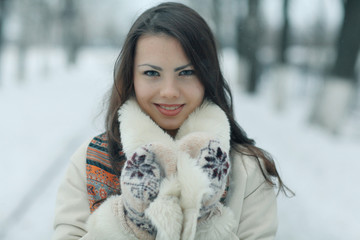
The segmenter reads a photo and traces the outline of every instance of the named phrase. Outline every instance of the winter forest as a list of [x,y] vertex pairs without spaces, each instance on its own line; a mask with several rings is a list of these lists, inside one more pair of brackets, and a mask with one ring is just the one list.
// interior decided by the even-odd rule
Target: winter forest
[[[186,0],[180,1],[197,10],[208,22],[217,38],[223,72],[232,89],[236,119],[249,136],[255,140],[258,146],[271,153],[285,183],[297,195],[289,198],[280,193],[278,198],[279,227],[276,240],[295,240],[310,239],[319,240],[360,239],[359,203],[360,191],[356,184],[360,182],[358,171],[360,167],[360,0]],[[124,38],[136,17],[146,9],[164,1],[154,0],[131,1],[127,0],[0,0],[0,122],[1,150],[0,240],[31,239],[50,239],[52,234],[55,201],[57,190],[66,170],[71,156],[82,143],[103,131],[108,92],[112,84],[114,63],[121,49]]]

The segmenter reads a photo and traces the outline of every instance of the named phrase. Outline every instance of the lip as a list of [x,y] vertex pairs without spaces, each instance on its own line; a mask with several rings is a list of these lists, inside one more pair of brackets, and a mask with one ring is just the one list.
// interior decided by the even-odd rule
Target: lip
[[181,112],[185,104],[155,104],[156,107],[160,113],[166,116],[175,116]]

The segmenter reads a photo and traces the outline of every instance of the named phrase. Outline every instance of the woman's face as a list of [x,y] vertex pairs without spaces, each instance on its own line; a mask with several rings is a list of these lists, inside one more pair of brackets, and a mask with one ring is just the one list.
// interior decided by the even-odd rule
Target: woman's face
[[204,96],[204,88],[196,74],[193,66],[184,52],[181,45],[175,38],[161,34],[157,35],[145,35],[139,38],[136,48],[134,67],[134,84],[136,99],[141,108],[145,112],[163,129],[173,136],[175,136],[177,130],[191,113],[202,103]]

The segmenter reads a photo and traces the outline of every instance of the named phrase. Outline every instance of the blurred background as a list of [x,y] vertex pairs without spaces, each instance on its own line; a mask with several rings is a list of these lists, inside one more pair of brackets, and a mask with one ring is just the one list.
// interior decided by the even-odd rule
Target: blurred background
[[[360,239],[359,200],[360,136],[360,89],[359,84],[360,0],[198,0],[193,1],[180,1],[197,10],[208,22],[217,38],[223,71],[233,91],[235,113],[238,121],[252,139],[273,155],[284,181],[296,194],[292,199],[280,194],[278,198],[279,224],[277,240],[302,239]],[[73,153],[84,141],[104,131],[104,113],[106,109],[108,91],[112,84],[113,66],[131,24],[144,10],[163,1],[147,0],[138,1],[122,0],[0,0],[0,149],[1,153],[0,182],[0,239],[51,239],[56,193]]]

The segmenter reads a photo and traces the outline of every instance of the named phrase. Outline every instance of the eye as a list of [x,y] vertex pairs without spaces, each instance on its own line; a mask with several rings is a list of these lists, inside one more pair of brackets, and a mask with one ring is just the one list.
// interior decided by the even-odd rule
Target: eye
[[193,70],[184,70],[180,72],[179,75],[182,76],[191,76],[195,74],[195,71]]
[[156,71],[150,70],[147,71],[146,72],[145,70],[144,75],[151,77],[156,77],[161,75]]

